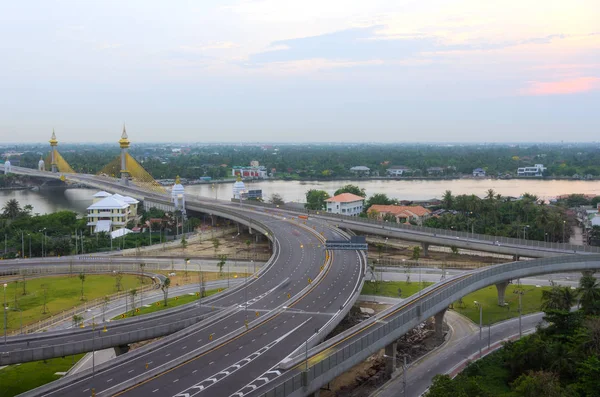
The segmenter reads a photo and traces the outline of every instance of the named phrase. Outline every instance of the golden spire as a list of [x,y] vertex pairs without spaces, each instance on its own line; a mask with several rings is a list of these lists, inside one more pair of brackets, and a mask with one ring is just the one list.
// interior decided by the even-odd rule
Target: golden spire
[[130,146],[130,142],[127,135],[125,125],[123,125],[123,131],[121,137],[121,139],[117,142],[121,145],[120,146],[122,149],[127,148]]
[[238,182],[242,181],[241,174],[237,174],[237,176],[236,181]]
[[181,184],[180,178],[179,175],[177,175],[175,181],[175,183],[176,185]]
[[53,130],[52,135],[50,140],[49,141],[50,145],[54,147],[55,146],[57,146],[58,142],[56,138],[55,132],[53,128]]

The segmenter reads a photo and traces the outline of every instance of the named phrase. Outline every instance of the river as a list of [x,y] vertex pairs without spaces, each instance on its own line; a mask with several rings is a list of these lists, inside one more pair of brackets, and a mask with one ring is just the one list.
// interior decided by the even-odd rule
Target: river
[[[488,189],[493,189],[504,196],[513,196],[517,197],[526,192],[534,194],[543,199],[548,199],[558,195],[575,193],[592,194],[600,194],[600,181],[535,180],[513,179],[509,180],[473,179],[461,179],[459,180],[365,180],[343,181],[263,181],[246,183],[246,189],[262,189],[265,199],[274,193],[278,193],[287,201],[303,202],[305,193],[308,189],[321,189],[331,194],[340,187],[349,183],[355,184],[365,189],[367,194],[384,193],[390,197],[405,200],[415,200],[440,198],[446,190],[450,190],[455,194],[475,194],[483,197]],[[36,191],[28,190],[0,191],[0,208],[11,198],[17,199],[22,206],[29,204],[33,206],[33,212],[42,214],[62,210],[72,210],[82,214],[92,202],[92,196],[96,190],[78,188],[68,189],[46,190]],[[228,200],[232,195],[232,184],[205,184],[201,185],[186,186],[186,194],[196,195]]]

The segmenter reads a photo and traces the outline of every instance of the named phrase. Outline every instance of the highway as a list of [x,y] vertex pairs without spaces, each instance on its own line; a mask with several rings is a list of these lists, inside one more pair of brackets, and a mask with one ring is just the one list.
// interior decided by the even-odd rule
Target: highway
[[[66,386],[43,395],[82,395],[94,388],[97,395],[137,395],[148,394],[185,396],[198,395],[259,395],[278,384],[293,382],[293,389],[298,390],[296,381],[304,368],[299,355],[303,342],[312,337],[308,349],[326,334],[323,329],[341,319],[341,310],[350,303],[354,291],[361,285],[364,265],[356,251],[341,251],[324,258],[324,252],[317,249],[320,237],[285,218],[287,213],[273,209],[280,216],[266,215],[266,209],[258,209],[244,218],[241,213],[248,213],[235,203],[191,199],[187,201],[187,208],[236,220],[250,226],[257,220],[268,225],[280,245],[281,255],[288,254],[288,262],[279,260],[251,286],[240,290],[262,296],[261,300],[231,299],[220,302],[225,314],[219,320],[206,323],[187,332],[185,336],[159,345],[150,351],[101,369],[93,376],[86,375]],[[445,300],[453,296],[454,290],[466,293],[480,284],[495,281],[494,274],[488,276],[485,270],[469,275],[461,275],[429,288],[408,302],[383,313],[373,321],[359,325],[310,352],[308,361],[310,380],[326,368],[319,363],[325,357],[332,372],[343,371],[349,363],[331,367],[332,353],[337,358],[341,348],[364,346],[352,359],[359,359],[367,354],[364,341],[384,345],[401,334],[402,330],[417,325],[423,315],[430,316],[443,309]],[[492,236],[451,236],[439,231],[413,228],[389,227],[383,224],[312,213],[307,226],[321,226],[326,237],[339,239],[338,232],[325,228],[323,222],[342,227],[416,241],[426,244],[455,245],[463,248],[530,256],[553,256],[571,252],[570,247],[520,241],[498,244],[490,240]],[[91,176],[68,175],[74,180],[99,188],[118,191],[140,198],[149,197],[160,202],[166,201],[163,195],[144,192],[135,186],[123,187],[113,180]],[[291,369],[278,363],[292,353],[297,354]],[[516,270],[497,276],[514,278],[519,275],[520,264],[508,268]],[[243,323],[252,312],[259,317],[246,330]],[[325,264],[321,278],[302,292],[309,279],[316,280]],[[310,391],[322,385],[323,378],[310,384]],[[555,262],[547,262],[561,267],[562,258]],[[461,289],[466,282],[469,287]]]
[[[264,214],[255,214],[275,232],[280,246],[279,257],[271,268],[246,288],[243,287],[220,303],[221,307],[231,307],[235,309],[224,318],[195,330],[192,334],[168,344],[158,346],[144,355],[98,372],[92,377],[85,377],[48,395],[81,395],[87,389],[95,388],[97,395],[112,395],[135,376],[144,373],[148,362],[148,370],[173,365],[173,359],[207,346],[214,341],[218,344],[185,364],[185,370],[179,367],[127,391],[126,395],[140,395],[144,393],[156,393],[162,388],[169,386],[169,393],[173,386],[182,391],[199,383],[197,373],[200,367],[213,368],[216,379],[210,376],[206,378],[210,385],[204,385],[202,389],[213,389],[206,395],[224,395],[225,390],[242,386],[275,365],[310,337],[314,335],[315,330],[332,321],[342,305],[349,305],[348,298],[362,279],[364,264],[355,250],[330,255],[332,264],[324,269],[324,278],[319,282],[309,283],[309,279],[316,280],[326,262],[325,251],[316,247],[322,243],[317,232],[290,220],[283,221]],[[244,324],[246,319],[258,319],[291,300],[305,288],[309,288],[299,301],[280,311],[264,323],[259,322],[246,331]],[[322,229],[325,236],[340,235],[329,229]],[[220,382],[222,371],[228,372],[228,382]],[[242,333],[233,339],[226,335],[241,329]],[[236,365],[240,366],[234,371],[228,368]],[[97,339],[103,335],[97,331]],[[260,295],[260,299],[250,297]]]

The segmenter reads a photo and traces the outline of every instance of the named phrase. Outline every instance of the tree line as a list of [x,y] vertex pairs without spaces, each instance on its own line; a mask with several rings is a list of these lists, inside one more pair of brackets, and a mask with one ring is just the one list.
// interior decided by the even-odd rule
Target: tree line
[[503,348],[487,357],[471,364],[452,381],[447,375],[436,375],[426,397],[460,396],[465,397],[588,397],[599,396],[600,390],[600,286],[591,273],[584,273],[576,290],[566,287],[554,286],[551,290],[543,291],[542,306],[548,326],[538,328],[536,333],[515,342],[506,342]]

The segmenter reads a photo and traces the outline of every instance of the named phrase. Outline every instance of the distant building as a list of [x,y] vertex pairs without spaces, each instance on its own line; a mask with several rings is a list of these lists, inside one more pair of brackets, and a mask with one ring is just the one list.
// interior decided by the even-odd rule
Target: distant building
[[7,174],[11,172],[12,170],[11,162],[7,159],[4,164],[4,174]]
[[120,229],[125,227],[129,221],[134,220],[137,216],[137,206],[139,201],[133,198],[126,196],[122,196],[118,194],[111,195],[106,192],[99,192],[94,195],[94,201],[92,205],[87,208],[87,225],[90,229],[90,233],[109,232]]
[[249,166],[232,166],[232,176],[239,176],[243,178],[251,178],[264,179],[268,177],[268,173],[265,166],[260,166],[258,161],[251,161]]
[[354,173],[356,175],[364,175],[366,176],[370,174],[370,168],[369,168],[365,166],[355,166],[350,168],[350,172]]
[[240,175],[238,173],[237,179],[233,186],[232,190],[234,199],[241,199],[243,194],[246,193],[246,190],[244,182],[242,180]]
[[428,175],[440,175],[444,173],[444,168],[440,167],[430,167],[426,169]]
[[517,176],[522,177],[538,177],[543,176],[543,172],[547,169],[542,165],[544,164],[535,164],[534,166],[530,167],[524,167],[518,168],[517,172]]
[[475,168],[472,173],[473,177],[484,177],[486,176],[486,172],[484,169],[480,168]]
[[352,216],[358,216],[362,212],[364,203],[364,198],[360,196],[350,193],[343,193],[336,196],[330,198],[326,200],[327,212],[337,214]]
[[409,168],[404,166],[392,166],[386,170],[386,173],[390,176],[397,177],[402,176],[408,173],[410,173],[413,171]]
[[385,216],[390,215],[394,217],[398,223],[401,223],[413,221],[420,225],[422,225],[425,220],[431,216],[431,211],[421,206],[408,206],[386,205],[372,205],[366,213],[379,219],[383,219]]

